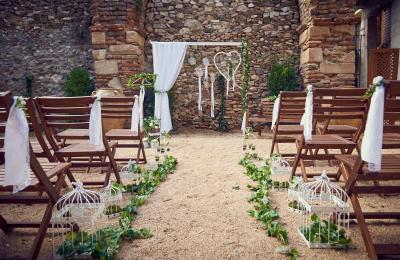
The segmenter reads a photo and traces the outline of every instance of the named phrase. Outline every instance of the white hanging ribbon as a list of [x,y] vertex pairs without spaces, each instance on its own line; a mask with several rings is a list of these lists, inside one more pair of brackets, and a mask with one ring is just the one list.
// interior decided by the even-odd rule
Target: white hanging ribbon
[[202,103],[201,105],[202,99],[202,81],[201,79],[203,72],[202,68],[199,65],[197,68],[196,66],[195,72],[198,78],[198,111],[201,112],[202,110]]
[[140,107],[139,102],[140,104],[140,99],[136,94],[134,97],[134,101],[132,109],[131,124],[131,131],[138,133],[139,128],[138,130],[140,119]]
[[279,111],[280,97],[279,95],[275,100],[273,108],[272,117],[271,128],[272,130],[274,126],[275,126],[277,118],[278,118]]
[[226,90],[226,94],[228,97],[229,94],[230,80],[229,78],[225,79],[227,80]]
[[31,180],[29,175],[30,163],[29,134],[29,127],[24,112],[16,106],[17,99],[14,96],[14,102],[10,110],[5,129],[4,145],[5,153],[5,174],[3,186],[13,185],[13,194],[24,189],[31,184]]
[[373,84],[376,88],[372,96],[369,110],[365,129],[361,147],[361,157],[363,161],[368,162],[368,167],[370,171],[380,171],[381,169],[382,150],[383,136],[384,114],[384,110],[385,92],[383,84],[383,78],[380,76],[378,76],[373,79]]
[[243,133],[244,134],[245,134],[246,128],[246,120],[247,112],[246,110],[243,114],[241,129],[241,130]]
[[215,103],[214,90],[215,74],[213,73],[210,74],[211,86],[211,117],[214,118],[215,116]]
[[90,114],[89,127],[89,142],[94,145],[95,145],[98,150],[104,149],[103,137],[102,130],[101,106],[101,105],[99,96],[98,98],[97,96],[92,106]]
[[306,141],[308,141],[312,140],[312,135],[313,115],[313,92],[312,85],[308,85],[307,88],[307,95],[305,105],[305,111],[302,117],[301,122],[300,124],[303,125],[303,134]]

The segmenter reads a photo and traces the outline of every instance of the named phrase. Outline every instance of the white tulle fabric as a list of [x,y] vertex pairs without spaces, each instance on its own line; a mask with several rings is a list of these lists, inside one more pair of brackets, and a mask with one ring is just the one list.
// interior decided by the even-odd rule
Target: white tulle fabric
[[16,98],[14,98],[14,102],[11,108],[6,124],[4,140],[5,158],[5,174],[3,186],[13,185],[13,194],[24,189],[30,185],[31,181],[29,173],[30,165],[29,136],[29,127],[24,113],[20,108],[16,107]]
[[89,127],[89,142],[94,145],[95,145],[98,150],[104,149],[103,137],[102,130],[101,106],[100,98],[96,98],[92,106],[90,114]]
[[155,84],[155,112],[154,114],[156,118],[160,119],[160,128],[161,132],[169,132],[172,128],[172,124],[169,105],[168,96],[167,92],[172,88],[178,76],[184,61],[184,59],[187,47],[187,43],[183,42],[151,42],[153,50],[153,62],[154,72],[157,76]]
[[385,92],[382,80],[384,80],[381,76],[375,77],[373,81],[374,85],[378,85],[372,97],[369,110],[365,129],[361,147],[361,157],[363,161],[368,162],[368,167],[370,171],[380,171],[381,169],[382,150],[383,136],[384,114],[384,110]]
[[280,96],[278,96],[275,101],[274,103],[272,115],[272,116],[271,128],[272,130],[275,125],[279,114],[279,112]]
[[211,94],[211,113],[210,115],[213,119],[215,116],[215,103],[214,90],[215,74],[213,73],[211,74],[210,75],[211,84],[211,88],[210,92],[211,90],[210,96]]
[[305,111],[302,117],[301,122],[300,124],[303,125],[303,132],[304,138],[307,142],[312,140],[312,135],[313,115],[313,90],[312,85],[308,85],[307,88],[307,93],[305,105]]
[[136,132],[138,132],[139,128],[140,116],[140,107],[139,102],[140,104],[140,99],[138,95],[135,95],[134,97],[134,101],[132,110],[131,123],[131,131]]

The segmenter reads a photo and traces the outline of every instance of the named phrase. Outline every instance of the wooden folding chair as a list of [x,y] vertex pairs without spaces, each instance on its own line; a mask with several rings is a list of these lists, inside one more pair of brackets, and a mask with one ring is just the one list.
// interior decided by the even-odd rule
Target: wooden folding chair
[[[306,173],[305,160],[317,160],[330,162],[335,159],[336,154],[332,154],[330,150],[339,150],[341,154],[351,154],[357,147],[358,140],[363,130],[368,106],[368,100],[364,96],[366,89],[354,89],[346,88],[326,89],[318,88],[313,90],[313,131],[312,140],[306,142],[303,135],[297,138],[296,143],[297,152],[292,170],[291,177],[295,175],[298,166],[300,163],[302,176],[305,181],[321,173]],[[330,134],[316,135],[315,130],[317,123],[333,120],[351,120],[359,122],[359,126],[356,132],[350,140],[336,134]],[[337,180],[340,178],[340,170],[336,173],[327,173],[328,176]],[[325,154],[318,154],[319,149],[325,151]]]
[[358,196],[360,194],[376,195],[385,194],[396,194],[400,193],[400,164],[400,85],[400,81],[385,81],[385,88],[386,95],[385,104],[385,109],[384,120],[392,123],[384,124],[384,135],[382,149],[397,149],[395,154],[382,154],[381,172],[369,172],[367,163],[362,160],[360,155],[337,155],[336,157],[341,163],[341,168],[345,182],[345,189],[350,197],[353,207],[355,213],[350,216],[356,219],[362,235],[368,254],[371,259],[377,259],[385,255],[400,255],[400,244],[377,244],[373,242],[370,232],[367,226],[366,219],[379,219],[381,220],[394,219],[400,220],[400,212],[363,212]]
[[[300,124],[301,119],[304,112],[306,93],[297,91],[280,91],[280,101],[279,105],[278,114],[275,125],[272,129],[273,133],[272,144],[270,153],[270,157],[274,152],[276,146],[277,153],[279,153],[278,143],[294,143],[296,140],[296,136],[303,134],[303,128]],[[287,153],[285,154],[280,154],[284,157],[291,157],[296,154],[292,154]]]
[[258,133],[261,137],[261,133],[264,126],[271,123],[272,119],[273,103],[266,98],[262,98],[260,103],[259,110],[260,112],[257,114],[250,114],[247,118],[247,127],[253,127]]
[[131,124],[130,124],[132,113],[132,109],[134,101],[134,97],[101,97],[102,117],[104,119],[119,119],[126,120],[126,129],[112,129],[105,134],[107,140],[112,141],[118,141],[117,147],[122,148],[137,148],[137,154],[130,157],[120,157],[114,159],[117,161],[128,161],[132,159],[139,163],[147,163],[146,159],[142,134],[139,123],[138,132],[133,132],[130,128]]
[[[6,187],[0,186],[0,204],[48,204],[40,222],[16,222],[12,220],[7,220],[0,214],[0,228],[4,233],[8,233],[12,232],[14,228],[39,228],[27,259],[37,259],[47,230],[50,224],[51,216],[53,207],[60,197],[60,191],[65,182],[65,172],[70,168],[70,163],[55,163],[53,162],[40,164],[30,144],[30,173],[31,181],[30,185],[22,191],[17,193],[11,193],[13,187]],[[9,91],[0,95],[0,120],[2,123],[0,129],[0,134],[4,137],[5,127],[5,123],[8,117],[9,110],[13,102],[12,94]],[[0,166],[0,181],[4,182],[5,172],[4,163]],[[0,161],[4,162],[4,153],[0,153]],[[47,196],[42,196],[44,192]],[[18,218],[17,215],[12,217]]]
[[[92,97],[36,97],[35,102],[47,138],[54,152],[54,154],[60,162],[72,162],[72,168],[93,167],[107,167],[104,182],[98,181],[86,181],[82,183],[85,185],[107,185],[109,181],[112,169],[116,178],[117,182],[121,182],[117,166],[114,158],[117,141],[108,142],[103,132],[103,138],[104,148],[100,149],[94,145],[87,142],[82,141],[89,138],[88,134],[89,122],[91,106],[96,98]],[[66,139],[83,139],[76,143],[67,144]],[[86,134],[80,134],[86,130]]]

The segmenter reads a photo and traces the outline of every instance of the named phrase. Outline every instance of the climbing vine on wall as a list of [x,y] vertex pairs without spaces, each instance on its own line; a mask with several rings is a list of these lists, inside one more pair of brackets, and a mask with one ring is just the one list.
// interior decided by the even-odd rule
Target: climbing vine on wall
[[249,59],[249,53],[248,42],[247,38],[242,40],[241,54],[242,58],[243,66],[243,78],[241,91],[242,101],[242,110],[244,114],[247,110],[248,101],[247,98],[247,94],[249,86],[249,66],[250,68]]
[[226,98],[225,93],[225,87],[226,89],[224,77],[221,75],[219,75],[217,79],[217,81],[220,93],[221,93],[221,99],[220,108],[218,116],[218,131],[222,131],[223,132],[228,130],[228,127],[226,123],[224,115],[225,115],[225,102]]

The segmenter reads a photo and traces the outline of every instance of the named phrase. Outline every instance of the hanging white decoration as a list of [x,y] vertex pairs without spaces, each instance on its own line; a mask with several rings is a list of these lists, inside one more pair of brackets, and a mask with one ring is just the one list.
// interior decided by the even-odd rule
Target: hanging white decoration
[[215,105],[214,88],[214,84],[216,77],[215,73],[210,73],[211,87],[211,117],[214,118],[215,116]]
[[[234,90],[237,85],[235,79],[235,75],[241,63],[241,56],[239,52],[235,51],[232,51],[228,52],[218,52],[214,57],[214,64],[216,68],[222,76],[226,79],[227,83],[226,89],[227,91],[227,95],[229,94],[230,84],[231,79],[233,81],[233,85],[232,90]],[[232,66],[230,69],[230,65]]]
[[196,65],[196,61],[195,57],[192,56],[188,58],[188,63],[193,66]]
[[201,78],[203,74],[203,69],[199,66],[197,66],[195,70],[195,72],[198,78],[198,111],[201,112],[202,112],[202,103],[201,105],[202,99],[202,89]]
[[208,67],[210,63],[209,59],[206,57],[204,57],[202,61],[203,61],[204,69],[204,86],[207,91],[208,91],[209,84],[208,83],[209,75],[208,71]]

